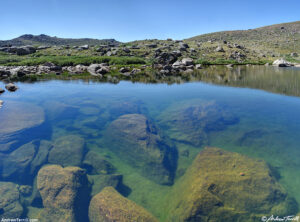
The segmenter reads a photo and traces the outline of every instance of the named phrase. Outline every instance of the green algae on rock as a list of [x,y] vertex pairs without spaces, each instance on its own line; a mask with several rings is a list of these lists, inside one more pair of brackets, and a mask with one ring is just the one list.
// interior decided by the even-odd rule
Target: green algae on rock
[[116,221],[121,222],[131,222],[135,221],[144,222],[158,222],[158,220],[143,208],[132,201],[126,198],[121,195],[112,187],[106,187],[99,193],[93,197],[90,203],[89,210],[89,216],[90,222],[112,222]]
[[23,208],[20,203],[19,201],[20,199],[20,195],[18,189],[18,185],[10,182],[0,182],[0,218],[20,218],[23,212]]
[[39,219],[42,221],[71,221],[87,221],[87,215],[85,215],[85,208],[88,204],[89,196],[89,184],[84,170],[77,167],[69,167],[63,168],[57,165],[50,165],[42,168],[39,172],[37,178],[37,187],[39,191],[42,198],[44,209],[40,212]]
[[90,174],[111,174],[115,172],[116,170],[114,166],[109,162],[98,154],[98,153],[93,151],[89,151],[85,156],[83,163],[83,167],[87,169],[89,175]]
[[142,175],[151,179],[160,184],[172,184],[174,177],[174,173],[176,168],[177,158],[177,149],[167,142],[166,138],[162,138],[157,129],[150,120],[147,119],[144,115],[138,114],[128,114],[120,117],[111,123],[106,131],[105,136],[106,143],[112,151],[116,153],[124,160],[141,172]]
[[54,142],[53,147],[49,154],[48,161],[52,164],[58,164],[64,166],[80,166],[81,164],[84,153],[85,143],[84,139],[81,136],[77,135],[66,135],[68,136],[64,136],[57,138]]
[[113,174],[109,175],[88,175],[88,178],[92,186],[92,191],[91,195],[93,196],[100,192],[103,188],[108,187],[108,186],[113,187],[117,190],[122,184],[123,176],[119,174]]
[[219,105],[214,101],[194,100],[181,103],[177,103],[171,106],[164,111],[160,117],[159,115],[159,121],[162,126],[167,129],[168,134],[172,139],[197,146],[200,146],[208,143],[208,136],[209,132],[216,131],[224,130],[226,126],[234,124],[238,122],[238,118],[231,114],[223,107]]
[[272,175],[270,170],[265,162],[258,160],[251,159],[245,156],[227,151],[217,148],[206,148],[200,152],[192,164],[175,186],[170,197],[170,204],[169,221],[256,221],[265,215],[292,215],[297,210],[297,206],[296,202],[288,197],[286,192]]

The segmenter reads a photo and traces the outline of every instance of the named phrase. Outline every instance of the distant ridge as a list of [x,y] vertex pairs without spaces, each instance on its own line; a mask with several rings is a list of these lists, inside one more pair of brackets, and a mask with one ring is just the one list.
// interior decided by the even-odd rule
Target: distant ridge
[[0,46],[9,45],[17,46],[30,45],[38,45],[36,46],[44,45],[49,46],[58,45],[56,46],[65,45],[76,46],[88,44],[89,45],[113,44],[116,45],[120,43],[114,39],[104,39],[98,40],[100,39],[84,38],[75,39],[71,38],[64,38],[52,37],[44,34],[38,35],[37,35],[26,34],[19,37],[15,38],[11,40],[4,41],[0,41]]

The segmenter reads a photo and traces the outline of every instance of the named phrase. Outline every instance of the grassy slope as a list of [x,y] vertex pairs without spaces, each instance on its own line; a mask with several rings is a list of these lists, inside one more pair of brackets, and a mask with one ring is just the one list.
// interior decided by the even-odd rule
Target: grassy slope
[[230,31],[218,32],[196,36],[185,40],[191,42],[195,41],[200,42],[206,42],[214,39],[217,41],[221,41],[225,40],[231,42],[243,45],[247,48],[254,51],[258,53],[267,55],[274,54],[278,56],[286,54],[290,54],[292,52],[300,52],[300,21],[295,22],[279,24],[268,26],[263,27],[255,29],[246,30]]

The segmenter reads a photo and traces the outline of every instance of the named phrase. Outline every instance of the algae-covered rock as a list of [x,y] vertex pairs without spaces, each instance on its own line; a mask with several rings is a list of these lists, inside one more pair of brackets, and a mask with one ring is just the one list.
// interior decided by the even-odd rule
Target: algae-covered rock
[[[2,143],[9,142],[16,139],[22,138],[22,133],[25,133],[26,131],[39,126],[43,123],[45,119],[44,110],[40,107],[29,103],[17,102],[7,101],[5,105],[0,111],[0,123],[1,121],[0,130],[0,147]],[[35,136],[34,134],[30,136]]]
[[171,194],[169,203],[171,203],[169,215],[169,221],[259,221],[263,215],[292,215],[297,207],[294,201],[288,197],[286,191],[283,189],[272,175],[270,170],[265,162],[259,160],[255,160],[239,154],[226,151],[216,148],[205,148],[195,159],[193,163],[188,169],[175,186]]
[[116,169],[115,168],[111,163],[106,160],[97,153],[93,151],[89,151],[86,155],[83,162],[83,166],[87,169],[89,174],[109,174],[114,173]]
[[110,186],[115,188],[116,189],[122,185],[122,182],[123,176],[118,174],[113,174],[109,175],[88,175],[88,178],[92,186],[92,191],[91,195],[93,196],[100,192],[103,188]]
[[50,152],[49,155],[48,159],[49,163],[62,165],[63,166],[80,166],[81,164],[84,152],[85,142],[83,138],[78,135],[66,135],[68,136],[64,136],[60,137],[54,141],[53,147]]
[[177,153],[176,149],[166,142],[166,140],[162,138],[155,126],[144,115],[138,114],[128,114],[120,117],[109,125],[104,137],[106,142],[107,146],[121,158],[142,173],[142,175],[151,179],[158,183],[164,184],[168,184],[172,183],[176,167],[177,157]]
[[42,168],[39,172],[37,178],[37,187],[39,191],[42,198],[44,209],[41,211],[40,218],[43,221],[85,221],[87,215],[83,215],[86,213],[84,209],[88,204],[88,199],[89,195],[88,188],[88,181],[86,176],[85,171],[77,167],[69,167],[63,168],[57,165],[50,165]]
[[208,143],[208,135],[210,132],[223,130],[229,125],[234,124],[238,122],[238,118],[228,112],[225,107],[220,106],[213,101],[193,100],[188,102],[178,103],[170,107],[163,112],[161,116],[159,116],[159,121],[162,126],[167,129],[168,134],[172,139],[198,146]]
[[132,201],[127,199],[121,195],[112,187],[105,187],[102,191],[92,198],[89,208],[89,216],[90,222],[116,222],[114,221],[123,222],[132,222],[136,221],[147,222],[157,222],[158,220],[143,208],[139,206]]
[[18,185],[15,184],[10,182],[0,182],[0,218],[8,219],[11,218],[20,218],[23,212],[23,208],[19,202],[20,196],[18,189]]

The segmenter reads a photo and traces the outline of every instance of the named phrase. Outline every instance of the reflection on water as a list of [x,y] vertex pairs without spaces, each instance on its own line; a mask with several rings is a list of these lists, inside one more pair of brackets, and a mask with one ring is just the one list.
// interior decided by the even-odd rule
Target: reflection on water
[[[226,215],[227,219],[238,218],[242,220],[250,216],[254,221],[265,214],[283,215],[297,213],[300,200],[300,151],[299,147],[300,129],[300,99],[257,90],[219,86],[195,81],[200,80],[221,85],[254,88],[282,94],[299,96],[300,71],[296,69],[278,69],[271,67],[251,67],[229,68],[210,67],[188,77],[175,77],[178,83],[185,78],[193,82],[176,85],[121,82],[117,85],[105,83],[74,81],[57,81],[37,82],[33,84],[19,83],[20,90],[14,93],[6,93],[0,96],[5,103],[0,113],[0,216],[6,218],[39,218],[43,221],[87,221],[89,216],[92,222],[99,220],[98,206],[107,214],[122,217],[117,209],[122,205],[121,213],[131,209],[130,218],[142,218],[148,221],[162,221],[205,220],[209,217],[222,222],[221,215]],[[196,155],[207,146],[218,147],[222,149],[212,149]],[[230,151],[246,155],[247,157],[225,152]],[[41,168],[49,163],[53,166]],[[210,207],[202,209],[203,204]],[[206,172],[205,176],[197,172]],[[201,190],[193,189],[201,186]],[[89,211],[86,207],[91,203]],[[199,196],[199,201],[193,198]],[[110,186],[115,188],[104,188]]]

